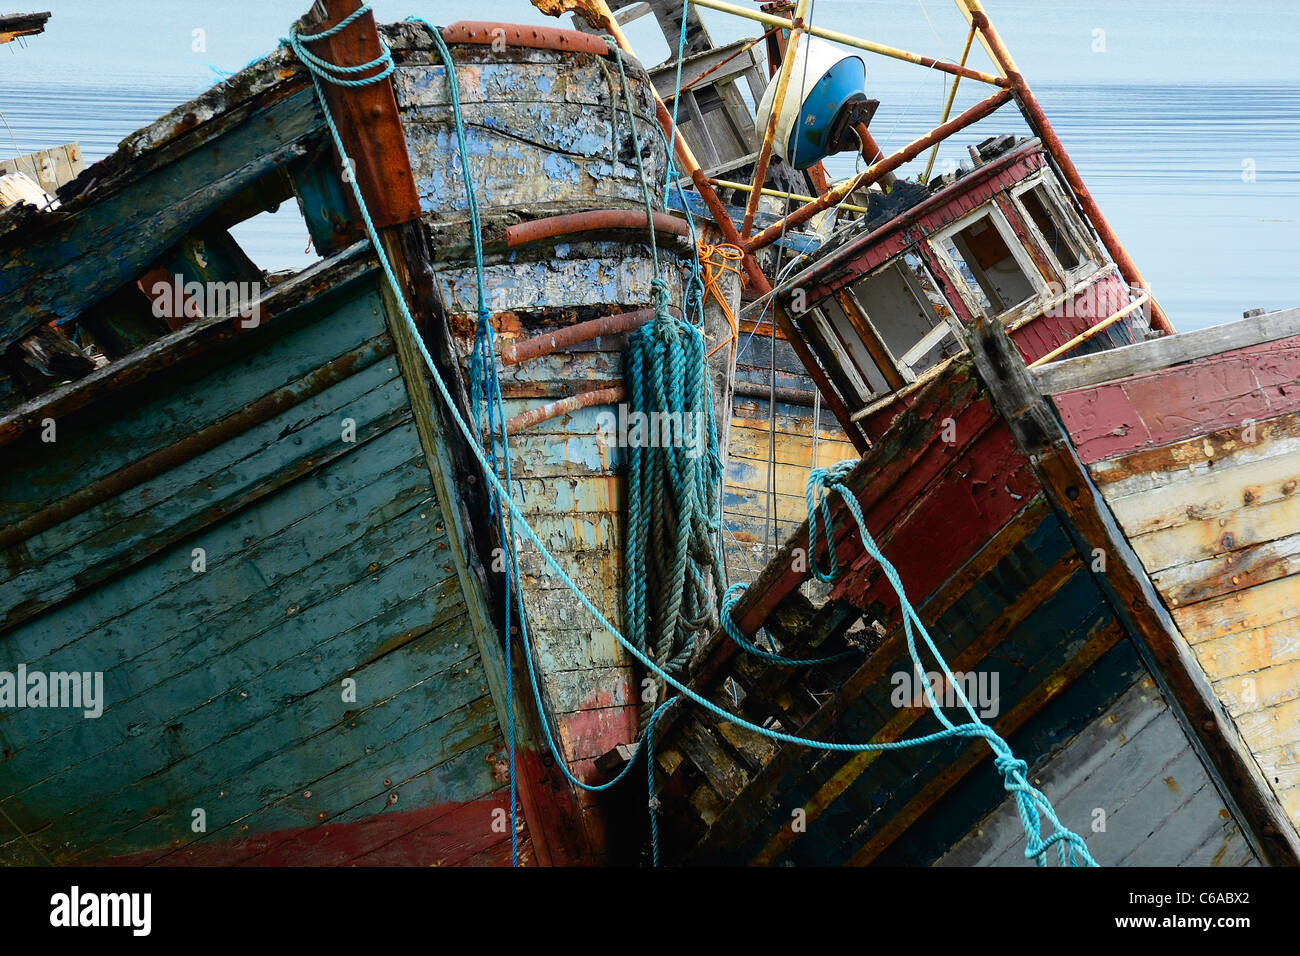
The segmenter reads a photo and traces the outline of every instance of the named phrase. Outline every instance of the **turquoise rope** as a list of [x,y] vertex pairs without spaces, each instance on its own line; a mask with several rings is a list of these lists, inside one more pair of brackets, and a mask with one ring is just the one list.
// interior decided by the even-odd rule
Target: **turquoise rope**
[[[867,752],[899,750],[952,738],[983,738],[995,753],[995,766],[1004,778],[1004,788],[1014,795],[1027,839],[1025,855],[1046,866],[1046,850],[1055,845],[1060,864],[1097,866],[1081,837],[1065,828],[1057,818],[1048,799],[1026,781],[1027,765],[1015,758],[1006,742],[978,718],[957,686],[964,705],[973,718],[973,722],[954,726],[944,715],[926,681],[926,699],[945,729],[928,735],[898,741],[878,743],[843,743],[822,741],[765,728],[729,712],[705,698],[667,672],[629,641],[599,610],[568,575],[547,548],[513,500],[509,489],[492,469],[480,443],[461,414],[420,334],[355,178],[350,185],[378,261],[439,394],[451,418],[466,439],[486,477],[525,536],[532,542],[552,570],[592,616],[630,655],[680,693],[719,718],[776,741],[831,752]],[[841,481],[844,471],[817,469],[809,481],[821,489],[841,494],[854,518],[868,553],[880,564],[901,602],[909,652],[918,671],[923,671],[912,628],[916,625],[950,680],[952,675],[909,602],[894,567],[880,553],[865,526],[859,505]],[[341,156],[346,155],[342,139],[320,89],[318,78],[350,86],[304,60],[311,74],[330,133]],[[529,672],[547,740],[554,753],[558,753],[546,719],[525,626],[521,625]],[[561,757],[556,760],[568,780],[586,789],[597,790],[612,786],[632,767],[631,762],[611,783],[594,788],[575,779]],[[1054,828],[1045,841],[1040,832],[1043,814]],[[674,701],[669,699],[656,710],[656,717]],[[810,524],[817,514],[810,512]]]
[[[500,414],[504,448],[508,448],[495,364],[494,332],[486,302],[486,284],[480,220],[475,189],[469,162],[455,63],[439,31],[429,27],[448,72],[459,152],[473,239],[477,294],[477,316],[475,354],[478,374],[471,377],[474,385],[485,381],[486,388],[473,387],[472,407],[477,410],[481,399],[486,406],[487,430],[489,435],[495,435],[494,420]],[[517,588],[517,566],[512,562],[506,569],[506,590],[504,606],[504,631],[507,636],[505,652],[507,697],[510,826],[512,847],[512,866],[519,866],[517,813],[516,725],[513,698],[513,662],[509,638],[511,623],[511,596]],[[498,521],[498,531],[503,544],[513,540],[495,491],[491,497],[492,509]],[[487,450],[495,473],[497,464],[494,439]],[[508,450],[505,456],[505,483],[508,488],[511,483]]]
[[[496,379],[495,351],[491,344],[492,331],[485,303],[485,283],[482,247],[476,200],[472,191],[472,177],[468,163],[455,66],[442,38],[440,30],[421,18],[411,17],[410,22],[419,22],[430,31],[447,66],[464,179],[470,190],[469,202],[473,232],[479,307],[480,329],[485,329],[488,340],[487,359],[483,369],[492,379],[492,391],[496,397],[496,411],[501,423],[500,432],[504,453],[505,487],[511,487],[509,445],[499,385]],[[509,563],[507,567],[507,601],[512,593],[515,597],[521,634],[530,681],[544,736],[554,760],[570,783],[589,792],[606,791],[621,782],[635,766],[636,760],[631,761],[611,781],[598,785],[588,784],[572,774],[551,731],[534,662],[521,590],[515,582],[519,582],[518,556],[512,528],[502,530],[502,540],[509,548]],[[674,698],[664,702],[652,713],[644,738],[648,765],[653,767],[653,724],[672,702]],[[508,602],[506,611],[507,629],[510,616],[510,607]],[[495,464],[495,457],[489,449],[489,455]],[[494,500],[499,496],[494,487]],[[509,675],[510,662],[508,658],[507,669]]]

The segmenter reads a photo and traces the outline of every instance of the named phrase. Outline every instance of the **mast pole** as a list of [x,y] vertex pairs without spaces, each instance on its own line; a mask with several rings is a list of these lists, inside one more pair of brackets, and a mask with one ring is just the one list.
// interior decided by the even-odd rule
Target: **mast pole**
[[[1086,186],[1051,124],[983,8],[980,0],[954,0],[969,24],[976,29],[986,51],[1006,79],[1031,129],[1040,140],[1073,192],[1083,212],[1127,283],[1150,294],[1150,289],[1142,275]],[[1175,331],[1153,295],[1150,301],[1151,324],[1168,335]]]

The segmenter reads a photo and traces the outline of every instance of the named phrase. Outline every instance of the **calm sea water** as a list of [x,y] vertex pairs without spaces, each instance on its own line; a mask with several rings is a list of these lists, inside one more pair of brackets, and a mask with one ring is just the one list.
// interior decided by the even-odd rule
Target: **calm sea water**
[[[1246,308],[1300,306],[1300,37],[1293,0],[1246,0],[1228,5],[1199,0],[1060,2],[1053,0],[985,0],[988,8],[1095,196],[1178,327],[1189,329],[1234,319]],[[121,138],[272,48],[309,0],[235,0],[231,2],[46,0],[53,14],[48,33],[0,50],[0,156],[79,140],[89,162],[109,154]],[[910,49],[957,57],[965,28],[950,4],[937,0],[817,0],[813,22]],[[904,144],[936,123],[944,94],[944,76],[871,56],[868,81],[882,105],[872,127],[886,151]],[[441,23],[470,18],[550,23],[525,0],[440,0],[436,3],[376,0],[379,18],[392,21],[413,13]],[[308,262],[306,234],[295,214],[286,211],[239,226],[237,237],[264,268],[288,268]],[[1019,116],[1005,109],[945,147],[939,162],[962,160],[965,144],[998,132],[1024,132]],[[647,23],[629,30],[644,60],[657,63],[669,51],[666,42]],[[718,42],[754,33],[745,23],[705,10],[705,18]],[[988,92],[980,84],[963,81],[956,108],[964,108]],[[853,160],[839,157],[830,164],[834,177],[852,172]]]

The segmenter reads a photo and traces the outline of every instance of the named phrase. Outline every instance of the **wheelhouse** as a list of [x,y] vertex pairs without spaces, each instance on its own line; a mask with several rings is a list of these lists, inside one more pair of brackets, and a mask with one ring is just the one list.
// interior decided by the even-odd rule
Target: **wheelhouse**
[[942,185],[896,217],[846,243],[785,283],[775,294],[850,415],[845,427],[860,448],[882,432],[919,384],[964,349],[964,329],[980,322],[998,322],[1007,329],[1026,361],[1032,364],[1143,339],[1149,326],[1148,295],[1127,285],[1068,196],[1036,138],[1017,144],[1000,137],[971,151],[980,161],[973,169]]

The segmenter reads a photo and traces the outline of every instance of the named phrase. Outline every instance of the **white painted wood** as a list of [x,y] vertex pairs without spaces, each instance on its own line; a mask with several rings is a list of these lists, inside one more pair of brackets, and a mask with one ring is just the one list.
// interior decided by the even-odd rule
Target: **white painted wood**
[[1240,504],[1245,490],[1258,487],[1261,494],[1281,496],[1297,492],[1293,486],[1288,492],[1288,483],[1300,477],[1300,428],[1296,435],[1274,439],[1261,427],[1259,440],[1252,444],[1240,444],[1226,455],[1203,458],[1187,466],[1140,473],[1103,486],[1103,495],[1129,535],[1141,534],[1182,523],[1194,514],[1200,517],[1216,516]]
[[15,172],[0,175],[0,209],[22,202],[26,202],[43,209],[49,207],[55,200],[25,173]]
[[1132,545],[1148,572],[1152,574],[1177,566],[1231,553],[1243,548],[1278,540],[1300,532],[1300,495],[1291,495],[1263,503],[1244,506],[1218,517],[1190,521],[1180,525],[1129,539]]

